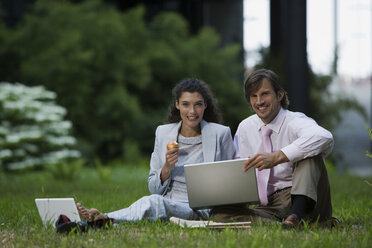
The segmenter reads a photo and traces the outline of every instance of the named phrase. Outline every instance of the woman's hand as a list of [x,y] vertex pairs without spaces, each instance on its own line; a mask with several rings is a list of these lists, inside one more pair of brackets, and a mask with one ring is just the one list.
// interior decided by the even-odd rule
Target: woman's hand
[[174,148],[167,151],[165,157],[166,155],[166,161],[162,168],[160,177],[162,182],[162,183],[167,180],[170,176],[171,173],[174,168],[176,163],[178,160],[178,148]]

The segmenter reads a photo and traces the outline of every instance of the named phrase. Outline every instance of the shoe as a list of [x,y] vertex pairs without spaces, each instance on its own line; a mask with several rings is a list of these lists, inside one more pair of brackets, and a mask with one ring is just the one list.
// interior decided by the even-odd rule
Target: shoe
[[331,218],[331,219],[319,222],[314,222],[310,223],[310,228],[316,227],[329,228],[337,228],[339,227],[341,222],[340,221],[338,218],[334,217]]
[[100,219],[92,221],[81,221],[75,222],[71,221],[68,217],[64,215],[60,215],[55,224],[57,233],[86,232],[90,229],[96,230],[101,229],[105,229],[109,228],[113,226],[114,219],[108,218]]
[[68,217],[64,215],[60,215],[55,224],[56,229],[57,233],[61,233],[80,232],[86,232],[88,229],[88,225],[86,221],[72,222]]
[[298,215],[293,214],[289,215],[282,223],[282,226],[285,228],[290,229],[294,229],[298,228],[298,227],[300,223],[300,219],[296,216]]
[[329,220],[330,225],[328,225],[332,228],[337,228],[341,225],[341,221],[337,218],[336,217],[332,217],[330,221]]

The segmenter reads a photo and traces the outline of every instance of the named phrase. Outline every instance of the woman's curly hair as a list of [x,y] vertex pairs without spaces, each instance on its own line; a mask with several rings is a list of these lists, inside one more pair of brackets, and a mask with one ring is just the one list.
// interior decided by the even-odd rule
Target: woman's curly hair
[[209,87],[206,83],[199,79],[193,78],[188,78],[183,80],[174,87],[172,91],[173,100],[170,106],[170,113],[168,117],[168,123],[175,123],[181,121],[180,111],[176,107],[176,102],[178,102],[183,92],[188,92],[192,93],[197,92],[201,94],[207,107],[205,108],[203,119],[208,122],[212,122],[219,123],[221,122],[221,114],[216,101]]

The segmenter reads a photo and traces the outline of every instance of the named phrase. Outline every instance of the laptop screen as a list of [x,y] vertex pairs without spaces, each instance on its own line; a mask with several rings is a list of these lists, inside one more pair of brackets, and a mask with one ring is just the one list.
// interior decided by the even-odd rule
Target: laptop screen
[[73,198],[39,198],[34,200],[36,204],[41,218],[44,225],[52,224],[55,228],[55,223],[58,218],[61,214],[65,215],[72,221],[80,221],[80,217],[76,206]]

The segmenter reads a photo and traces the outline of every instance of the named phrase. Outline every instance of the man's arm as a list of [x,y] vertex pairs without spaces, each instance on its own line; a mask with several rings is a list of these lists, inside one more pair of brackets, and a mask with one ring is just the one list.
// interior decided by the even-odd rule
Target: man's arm
[[291,141],[293,140],[290,144],[280,149],[287,157],[291,162],[296,162],[303,159],[321,154],[325,158],[332,150],[334,142],[332,134],[327,130],[317,124],[313,119],[306,117],[300,117],[293,119],[289,125],[291,132],[289,133]]
[[303,159],[321,154],[325,157],[325,156],[329,154],[333,147],[333,137],[330,132],[317,124],[313,119],[304,116],[293,119],[289,125],[290,132],[288,132],[289,138],[292,142],[279,150],[271,153],[259,153],[249,159],[244,166],[245,171],[253,167],[259,170],[272,168],[277,165],[286,162],[296,162]]

